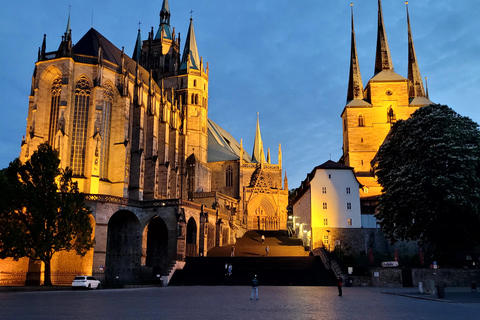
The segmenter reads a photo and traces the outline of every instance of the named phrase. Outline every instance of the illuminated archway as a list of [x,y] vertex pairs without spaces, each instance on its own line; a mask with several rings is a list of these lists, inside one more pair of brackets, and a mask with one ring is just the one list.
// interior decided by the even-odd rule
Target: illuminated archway
[[278,230],[280,227],[280,223],[279,218],[276,212],[274,203],[264,195],[258,195],[248,202],[248,215],[249,229],[260,230]]

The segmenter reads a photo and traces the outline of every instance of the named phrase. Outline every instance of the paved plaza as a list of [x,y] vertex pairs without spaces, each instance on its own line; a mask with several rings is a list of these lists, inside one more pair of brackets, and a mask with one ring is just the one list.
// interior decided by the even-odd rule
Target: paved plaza
[[122,289],[110,289],[90,291],[76,291],[68,290],[56,291],[16,292],[8,291],[0,292],[0,319],[172,319],[269,319],[417,319],[480,319],[480,293],[473,293],[464,288],[457,289],[457,297],[467,297],[471,300],[449,300],[449,295],[453,297],[451,290],[446,292],[446,298],[442,301],[415,298],[407,295],[416,296],[414,288],[368,288],[360,287],[344,288],[344,296],[338,297],[336,287],[299,287],[289,286],[283,287],[259,286],[259,300],[250,300],[250,286],[230,286],[153,287]]

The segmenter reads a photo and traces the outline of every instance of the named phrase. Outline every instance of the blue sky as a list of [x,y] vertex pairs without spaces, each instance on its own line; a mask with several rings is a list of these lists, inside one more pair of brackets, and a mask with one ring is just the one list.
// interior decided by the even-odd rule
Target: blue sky
[[[171,26],[181,33],[182,51],[192,9],[199,54],[209,65],[209,117],[228,131],[239,141],[243,138],[244,146],[250,154],[253,147],[257,112],[259,112],[264,148],[271,148],[272,162],[277,163],[278,144],[282,143],[283,165],[289,177],[289,188],[298,187],[300,183],[314,167],[330,159],[337,161],[342,153],[342,135],[340,115],[345,105],[350,57],[350,0],[254,0],[239,1],[217,0],[196,1],[192,0],[170,0]],[[127,54],[132,55],[140,20],[143,41],[152,27],[157,31],[162,1],[98,1],[84,0],[80,4],[61,1],[27,1],[3,1],[0,5],[0,64],[2,72],[0,79],[0,168],[4,168],[19,154],[22,137],[25,133],[31,80],[43,34],[47,34],[47,52],[56,50],[65,31],[70,3],[73,43],[77,42],[92,26],[120,49],[124,47]],[[476,0],[451,1],[445,0],[410,0],[409,11],[414,41],[422,77],[428,77],[428,87],[431,101],[446,104],[462,115],[467,116],[480,124],[480,107],[477,102],[480,89],[480,2]],[[373,75],[377,24],[377,0],[353,1],[358,55],[364,86]],[[401,0],[383,0],[383,12],[395,72],[407,77],[407,31],[405,2]]]

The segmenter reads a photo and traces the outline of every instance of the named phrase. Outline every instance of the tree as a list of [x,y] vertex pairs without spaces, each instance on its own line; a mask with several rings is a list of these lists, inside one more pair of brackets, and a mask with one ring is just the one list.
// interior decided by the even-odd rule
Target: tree
[[86,207],[83,194],[79,192],[77,185],[72,179],[72,171],[68,168],[64,170],[59,167],[60,163],[58,152],[52,149],[46,142],[39,146],[30,159],[23,164],[18,158],[11,162],[8,167],[0,173],[0,191],[3,197],[0,201],[0,258],[10,257],[16,259],[24,257],[42,261],[45,266],[45,285],[51,285],[51,260],[54,253],[64,250],[69,251],[73,249],[83,257],[93,246],[95,241],[92,237],[92,227],[90,221],[91,211]]
[[378,152],[378,164],[376,174],[384,192],[379,200],[378,212],[376,216],[385,235],[393,242],[400,240],[415,240],[433,246],[435,258],[447,262],[455,252],[469,252],[480,242],[480,133],[477,123],[466,117],[461,116],[445,105],[431,105],[420,108],[407,120],[397,122],[392,128],[387,140]]

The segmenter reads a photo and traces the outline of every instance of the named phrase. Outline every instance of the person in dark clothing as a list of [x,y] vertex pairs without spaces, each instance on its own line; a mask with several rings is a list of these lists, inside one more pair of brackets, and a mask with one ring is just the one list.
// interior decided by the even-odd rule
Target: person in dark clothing
[[337,284],[338,292],[338,296],[342,296],[342,286],[343,280],[341,276],[337,276]]
[[257,275],[255,275],[253,280],[252,281],[252,287],[251,296],[250,300],[253,300],[254,294],[256,295],[256,300],[258,300],[258,282]]

